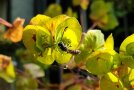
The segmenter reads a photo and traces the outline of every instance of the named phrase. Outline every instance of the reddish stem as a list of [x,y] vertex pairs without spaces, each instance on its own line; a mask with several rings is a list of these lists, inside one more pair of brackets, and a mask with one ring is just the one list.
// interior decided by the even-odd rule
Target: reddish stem
[[0,24],[2,24],[10,28],[14,26],[13,25],[5,20],[1,18],[0,19]]

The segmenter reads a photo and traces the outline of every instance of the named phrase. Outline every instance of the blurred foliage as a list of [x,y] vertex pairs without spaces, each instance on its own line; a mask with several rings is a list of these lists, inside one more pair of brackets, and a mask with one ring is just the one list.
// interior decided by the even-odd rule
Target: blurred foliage
[[51,4],[44,13],[46,15],[52,17],[62,14],[62,7],[58,4]]
[[11,42],[3,37],[4,35],[4,30],[2,29],[0,29],[0,43],[1,45],[10,44]]
[[11,57],[10,57],[3,55],[0,54],[0,77],[4,79],[5,80],[10,83],[14,82],[15,78],[15,74],[13,62],[12,63]]
[[21,49],[17,49],[15,54],[18,58],[19,56],[20,61],[25,64],[26,63],[30,63],[35,61],[35,60],[34,56],[30,53],[31,52],[23,48],[19,48]]
[[30,90],[30,89],[34,90],[38,89],[38,84],[36,80],[37,79],[33,79],[35,78],[25,76],[19,75],[18,77],[17,75],[16,85],[16,89],[19,90]]
[[114,29],[117,25],[118,27],[118,21],[114,13],[113,4],[112,2],[105,2],[102,0],[96,0],[98,1],[93,1],[91,5],[91,9],[90,18],[94,21],[92,22],[97,23],[98,26],[104,30],[110,30]]
[[[124,90],[124,88],[122,82],[116,76],[111,73],[108,73],[108,74],[102,77],[101,81],[100,81],[100,88],[101,88],[101,90],[108,90],[108,89],[111,90],[112,89],[112,90]],[[107,85],[106,84],[107,84]],[[106,86],[105,86],[106,85]]]
[[44,72],[42,68],[38,65],[33,63],[29,63],[24,65],[25,71],[25,72],[30,74],[31,77],[35,78],[44,77]]
[[69,6],[66,12],[66,15],[72,17],[78,18],[77,12],[73,12],[72,8],[70,7]]
[[[50,4],[46,10],[45,10],[44,14],[51,17],[54,17],[63,13],[62,8],[59,4]],[[68,7],[67,12],[66,10],[65,14],[71,17],[75,17],[78,18],[77,12],[73,12],[72,8],[70,7]]]
[[91,0],[72,0],[73,5],[75,6],[79,6],[80,5],[83,10],[86,10],[88,8],[89,2]]

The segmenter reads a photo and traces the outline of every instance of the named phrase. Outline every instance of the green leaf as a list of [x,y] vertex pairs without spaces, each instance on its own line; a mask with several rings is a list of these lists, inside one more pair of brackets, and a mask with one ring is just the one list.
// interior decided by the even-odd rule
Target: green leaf
[[120,47],[121,60],[125,63],[123,64],[127,64],[130,68],[134,68],[134,64],[133,66],[134,62],[133,53],[133,45],[134,41],[133,37],[134,39],[134,34],[133,34],[129,36],[122,42],[122,43]]
[[101,78],[100,83],[100,89],[103,90],[124,90],[124,87],[122,83],[116,76],[111,73],[109,73],[105,75]]
[[16,78],[14,68],[12,62],[7,68],[5,71],[0,71],[0,77],[7,81],[9,83],[13,83],[15,80],[15,76]]
[[[37,55],[38,55],[40,51],[36,46],[36,35],[38,30],[38,27],[39,27],[41,26],[28,25],[24,28],[23,35],[23,42],[25,46],[32,54]],[[40,28],[39,29],[43,29],[42,27]]]
[[84,45],[80,45],[82,46],[78,49],[82,52],[80,54],[76,55],[75,55],[74,59],[77,64],[85,64],[86,62],[87,57],[91,54],[92,51],[88,49],[86,49],[82,47]]
[[108,9],[105,2],[102,0],[98,0],[94,1],[91,5],[91,9],[90,7],[91,10],[90,17],[93,21],[97,21],[98,20],[107,14],[108,10]]
[[99,26],[101,28],[105,27],[106,25],[109,21],[108,19],[109,19],[108,15],[105,15],[101,17],[98,21],[98,23],[96,20],[95,24],[96,22],[98,27]]
[[53,37],[55,36],[55,33],[59,24],[63,23],[65,20],[69,18],[68,16],[64,15],[59,15],[55,17],[54,17],[47,21],[48,22],[44,24],[45,28],[50,31]]
[[121,78],[124,85],[127,89],[132,90],[133,90],[134,82],[134,69],[132,69],[128,67],[129,68],[125,67],[125,72],[121,73],[123,74],[120,74],[124,76]]
[[110,72],[111,68],[112,70],[113,62],[113,58],[111,54],[105,51],[101,50],[102,51],[96,51],[94,52],[87,58],[86,67],[88,71],[96,75],[105,74],[109,72]]
[[[113,56],[113,60],[114,66],[113,64],[113,69],[117,69],[121,64],[121,60],[118,53],[114,51],[113,50],[114,53],[113,54],[111,53]],[[109,50],[109,52],[110,52],[110,51]]]
[[129,82],[132,87],[133,87],[134,83],[134,69],[128,68],[129,76],[128,74],[129,78],[128,76],[129,79]]
[[[77,19],[73,18],[74,17],[69,17],[65,15],[60,15],[53,18],[46,19],[47,16],[44,16],[44,18],[42,18],[46,20],[43,26],[38,21],[38,25],[29,25],[25,27],[23,36],[23,40],[24,44],[29,51],[31,51],[37,59],[39,61],[43,63],[49,65],[47,64],[52,64],[54,61],[55,60],[61,64],[66,63],[69,61],[72,56],[71,54],[66,51],[61,50],[61,49],[58,45],[59,42],[63,42],[68,50],[73,50],[77,49],[78,46],[81,38],[82,30],[82,29]],[[33,19],[37,20],[42,19],[39,17],[43,17],[43,16],[37,16]],[[33,21],[32,19],[31,21]],[[73,22],[73,26],[72,24]]]
[[102,48],[104,45],[104,37],[103,33],[99,30],[90,30],[86,33],[85,38],[83,44],[84,44],[84,48],[90,50],[96,50]]
[[103,30],[111,30],[118,26],[119,25],[118,21],[116,17],[113,13],[109,13],[111,14],[108,14],[108,23],[101,27]]
[[32,63],[27,63],[29,64],[24,64],[25,71],[30,74],[33,78],[37,78],[42,77],[44,76],[44,72],[42,68],[36,64]]
[[68,52],[54,50],[54,56],[56,61],[61,64],[65,64],[65,63],[69,62],[72,56],[71,54],[67,53]]
[[16,77],[14,69],[14,66],[12,62],[10,57],[4,55],[0,55],[0,66],[1,64],[0,69],[0,77],[7,81],[9,83],[13,83],[14,82]]
[[78,18],[77,12],[73,12],[72,8],[70,7],[69,6],[66,12],[66,15],[72,17]]
[[[72,17],[73,18],[69,18],[67,19],[57,27],[55,35],[55,43],[58,44],[60,42],[62,42],[66,45],[67,49],[73,50],[77,49],[78,46],[81,39],[82,31],[82,29],[78,21],[76,20],[78,19],[76,19]],[[55,52],[55,57],[57,62],[62,63],[67,63],[70,59],[72,55],[66,52],[61,50],[58,45],[57,48]],[[73,26],[72,24],[73,22]],[[65,57],[67,58],[64,58]]]
[[54,54],[54,50],[53,50],[50,48],[46,48],[46,50],[45,51],[41,53],[41,55],[37,57],[37,60],[44,64],[49,65],[53,63],[55,59],[53,55]]
[[120,53],[124,54],[126,51],[126,46],[130,43],[134,42],[134,41],[133,37],[134,39],[134,34],[133,34],[129,36],[121,43],[120,49]]
[[107,49],[112,50],[114,49],[114,40],[112,34],[110,34],[106,40],[104,47]]
[[60,5],[58,4],[50,4],[47,9],[44,13],[46,15],[51,16],[49,17],[54,17],[58,15],[62,14],[62,9]]
[[73,16],[73,11],[71,7],[70,6],[67,10],[66,15],[67,15],[71,17]]
[[46,29],[39,26],[35,28],[39,29],[38,30],[36,34],[36,46],[39,50],[43,52],[44,50],[45,52],[45,49],[52,46],[52,37],[49,31]]
[[75,56],[74,60],[75,60],[77,64],[80,63],[78,64],[82,63],[84,64],[85,62],[86,64],[86,60],[87,58],[92,52],[100,49],[103,48],[104,44],[104,37],[103,33],[99,30],[90,30],[85,34],[83,42],[80,46],[79,49],[81,52],[80,54]]
[[37,15],[31,19],[30,24],[35,25],[44,26],[44,25],[47,21],[51,19],[51,18],[45,15],[39,14]]
[[126,46],[126,53],[129,55],[134,57],[134,42],[130,43]]
[[87,10],[89,4],[89,0],[81,0],[80,5],[83,10]]
[[122,55],[121,56],[122,63],[128,65],[128,67],[132,68],[133,70],[134,68],[134,60],[132,56],[130,56],[124,55],[126,56]]
[[117,25],[118,27],[118,21],[114,13],[113,7],[113,3],[111,2],[105,2],[102,0],[95,0],[97,1],[93,1],[93,3],[91,5],[91,9],[90,18],[96,23],[97,23],[98,26],[104,30],[111,30],[115,28]]
[[20,61],[23,63],[27,63],[35,61],[37,59],[32,55],[34,54],[30,53],[31,52],[27,49],[21,48],[19,49],[17,49],[15,53],[16,56],[19,57]]
[[17,80],[16,81],[16,89],[19,90],[36,90],[38,86],[38,84],[36,80],[37,79],[35,79],[31,77],[22,76],[18,76]]
[[[67,18],[63,23],[59,24],[59,25],[56,29],[55,35],[55,39],[56,43],[60,41],[61,41],[62,37],[64,39],[65,38],[71,40],[72,45],[71,43],[72,49],[75,49],[77,47],[80,41],[82,33],[82,29],[81,26],[76,18],[72,17],[71,18]],[[73,22],[73,26],[72,24]],[[74,46],[75,48],[73,48]]]

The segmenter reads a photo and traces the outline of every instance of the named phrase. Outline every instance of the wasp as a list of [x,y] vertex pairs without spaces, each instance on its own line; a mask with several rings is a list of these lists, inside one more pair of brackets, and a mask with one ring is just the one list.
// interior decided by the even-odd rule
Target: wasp
[[80,54],[80,50],[74,50],[68,49],[66,45],[62,42],[59,42],[58,45],[61,50],[74,55],[79,54]]
[[[61,41],[58,43],[58,45],[61,50],[74,55],[79,54],[80,54],[80,50],[74,50],[68,49],[66,45]],[[65,32],[68,27],[69,26],[65,27],[64,32],[63,30],[62,38],[64,33]]]

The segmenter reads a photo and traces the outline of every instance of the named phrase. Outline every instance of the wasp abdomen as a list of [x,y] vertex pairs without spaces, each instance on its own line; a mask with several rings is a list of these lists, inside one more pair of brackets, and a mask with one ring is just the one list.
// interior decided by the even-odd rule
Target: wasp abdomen
[[74,50],[68,49],[64,43],[63,42],[59,42],[58,45],[61,50],[74,55],[79,54],[80,54],[80,50]]
[[72,55],[79,54],[80,54],[80,50],[67,50],[67,53],[74,54]]

